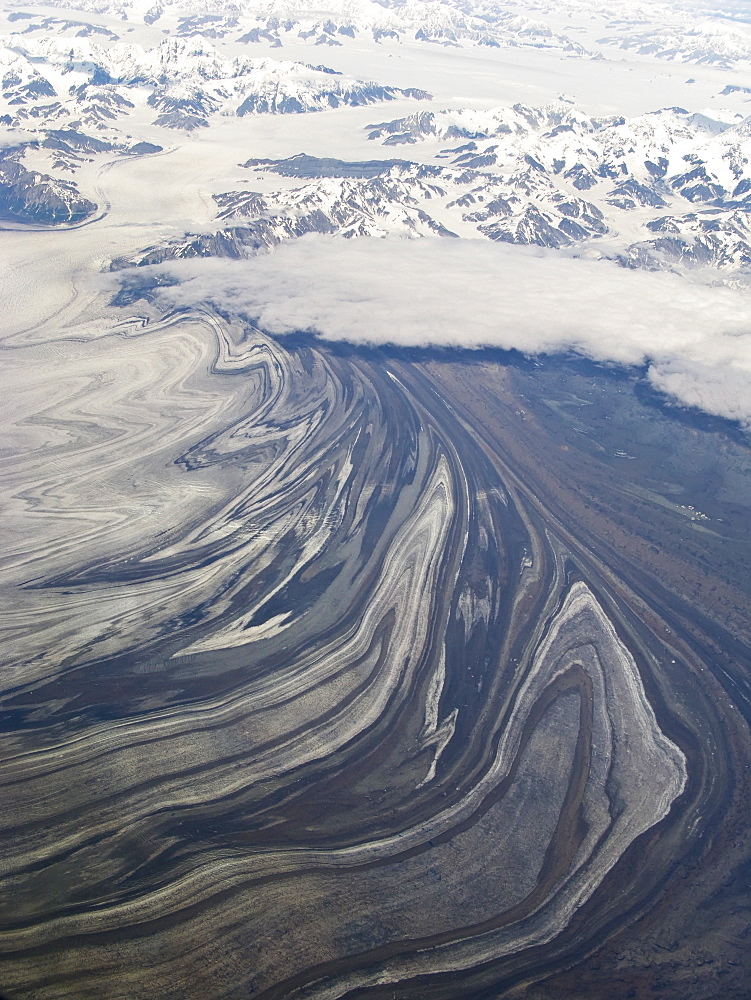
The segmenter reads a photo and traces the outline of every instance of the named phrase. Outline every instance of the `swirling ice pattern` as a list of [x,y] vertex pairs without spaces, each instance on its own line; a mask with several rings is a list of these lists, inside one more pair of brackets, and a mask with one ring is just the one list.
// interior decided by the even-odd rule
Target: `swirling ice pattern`
[[11,531],[4,549],[7,625],[0,825],[0,944],[7,991],[40,998],[264,997],[414,996],[425,976],[462,975],[557,938],[637,838],[665,817],[687,782],[685,755],[659,727],[634,659],[601,597],[566,545],[445,402],[407,369],[361,353],[334,354],[309,344],[290,348],[214,314],[182,313],[98,339],[41,344],[6,350],[12,433],[1,484]]

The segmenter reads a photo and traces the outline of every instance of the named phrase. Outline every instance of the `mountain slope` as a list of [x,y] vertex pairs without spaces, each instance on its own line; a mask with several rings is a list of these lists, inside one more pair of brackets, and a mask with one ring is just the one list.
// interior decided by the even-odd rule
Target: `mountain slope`
[[[241,166],[265,174],[276,173],[300,184],[271,192],[231,191],[216,195],[218,228],[211,234],[191,235],[134,255],[130,262],[144,264],[191,255],[245,256],[312,231],[349,237],[399,235],[408,237],[461,235],[580,253],[588,247],[627,266],[662,270],[710,267],[728,283],[747,283],[751,277],[747,214],[751,206],[751,120],[728,120],[671,108],[632,118],[587,116],[564,100],[540,107],[518,104],[485,111],[467,110],[425,112],[367,127],[369,139],[384,144],[424,143],[434,150],[432,164],[389,159],[352,162],[301,154],[281,160],[251,159]],[[441,146],[447,139],[464,140],[455,146]]]

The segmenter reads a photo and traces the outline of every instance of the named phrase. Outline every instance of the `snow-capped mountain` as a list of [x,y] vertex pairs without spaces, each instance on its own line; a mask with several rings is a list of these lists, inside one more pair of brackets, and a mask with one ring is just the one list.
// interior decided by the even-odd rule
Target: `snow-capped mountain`
[[585,55],[585,49],[567,36],[555,32],[544,21],[521,14],[510,5],[488,5],[481,11],[469,4],[445,3],[438,0],[409,0],[375,3],[364,0],[342,0],[326,3],[310,0],[294,3],[281,0],[242,4],[243,15],[254,18],[255,24],[242,38],[248,42],[265,40],[281,46],[288,40],[308,40],[317,44],[344,45],[347,38],[371,37],[376,41],[410,39],[444,45],[474,44],[494,46],[524,46],[555,49],[578,55]]
[[[745,281],[751,260],[747,216],[751,203],[751,119],[732,123],[674,108],[632,118],[595,118],[584,114],[563,100],[539,108],[520,104],[487,111],[426,112],[368,127],[370,138],[387,144],[397,136],[402,143],[431,142],[437,147],[432,164],[390,159],[350,163],[301,155],[282,160],[249,160],[242,167],[299,179],[300,186],[262,194],[251,190],[216,194],[218,227],[214,233],[190,235],[135,255],[129,262],[143,264],[184,256],[244,256],[312,231],[348,237],[397,234],[408,237],[472,235],[502,242],[543,246],[578,253],[589,247],[628,266],[683,269],[711,265],[729,281]],[[447,140],[466,140],[454,146],[440,145]]]
[[[468,139],[462,145],[436,154],[464,172],[458,178],[473,185],[454,204],[470,209],[462,220],[477,223],[479,231],[495,239],[558,246],[606,234],[626,236],[635,224],[624,219],[625,212],[636,217],[645,237],[624,253],[624,259],[647,266],[711,264],[721,268],[746,267],[748,260],[745,214],[751,207],[751,119],[727,121],[674,108],[632,118],[591,118],[560,102],[540,109],[519,105],[482,114],[474,111],[437,113],[427,112],[371,127],[370,137],[390,145],[429,140]],[[654,232],[668,233],[655,245]],[[696,209],[686,214],[687,202]],[[674,209],[666,220],[668,206]]]
[[710,267],[745,276],[751,269],[751,228],[747,209],[727,212],[707,210],[680,216],[662,216],[647,223],[646,228],[654,237],[629,245],[618,259],[627,266],[660,269]]
[[[343,236],[468,236],[582,252],[585,246],[635,267],[714,267],[730,280],[748,269],[746,212],[751,204],[749,120],[730,112],[692,112],[676,107],[632,117],[589,115],[567,98],[546,104],[420,109],[406,116],[374,121],[364,132],[374,147],[389,147],[389,154],[367,164],[307,156],[249,161],[242,168],[286,177],[288,184],[278,190],[211,191],[217,198],[216,230],[191,233],[133,256],[143,263],[164,255],[247,254],[313,230]],[[34,17],[18,11],[0,45],[1,123],[27,132],[6,155],[7,169],[0,182],[7,200],[26,189],[48,189],[50,205],[76,196],[92,206],[92,199],[78,194],[70,179],[83,165],[108,157],[148,153],[175,141],[185,142],[227,118],[326,111],[399,99],[428,100],[426,91],[361,80],[323,65],[248,55],[253,39],[277,46],[291,40],[332,45],[417,39],[449,45],[526,45],[584,54],[551,24],[565,11],[578,10],[615,28],[608,45],[635,44],[646,28],[634,29],[633,19],[651,17],[673,32],[690,15],[676,6],[631,4],[626,12],[606,0],[501,3],[486,0],[262,0],[155,3],[90,0],[99,12],[140,23],[155,45],[124,41],[112,27],[85,23],[79,15]],[[724,65],[743,58],[745,27],[708,21],[681,35],[682,48],[669,57],[688,60],[696,39],[713,40],[715,54],[731,38]],[[667,55],[662,28],[651,33],[657,56]],[[66,221],[81,215],[57,206],[47,220]],[[396,147],[421,162],[398,156]],[[161,130],[165,142],[152,142]]]
[[704,65],[710,65],[728,69],[735,67],[748,67],[751,63],[751,30],[745,27],[713,19],[696,24],[691,21],[673,21],[668,25],[656,28],[651,24],[645,31],[644,26],[628,24],[624,33],[606,37],[600,41],[606,44],[667,60]]
[[[365,39],[396,44],[408,40],[448,46],[474,45],[546,49],[574,56],[591,57],[601,46],[627,49],[672,60],[728,67],[745,65],[751,57],[751,32],[741,19],[731,20],[732,11],[716,11],[708,4],[697,24],[697,4],[677,2],[646,4],[637,0],[625,4],[604,0],[485,0],[469,3],[465,0],[231,0],[157,0],[56,0],[55,7],[106,15],[124,22],[166,26],[177,37],[235,41],[276,46],[304,43],[320,46],[338,46]],[[48,31],[85,37],[96,33],[115,34],[111,28],[89,25],[77,18],[34,17],[26,12],[17,12],[21,32]],[[600,25],[603,32],[594,49],[586,47],[566,23],[573,18],[586,18]]]
[[36,17],[34,14],[22,11],[14,11],[8,15],[8,21],[16,26],[19,34],[27,35],[39,32],[50,34],[80,37],[101,37],[117,41],[119,35],[111,29],[103,26],[89,23],[83,20],[52,16],[44,16]]
[[0,161],[0,219],[44,225],[74,224],[85,220],[94,214],[97,208],[96,204],[80,195],[75,185],[27,168],[10,155],[5,155]]
[[643,206],[661,207],[674,192],[691,202],[712,202],[717,199],[744,200],[748,196],[742,183],[748,174],[748,164],[751,153],[751,118],[690,113],[681,108],[670,108],[631,118],[618,117],[598,118],[585,116],[562,100],[536,109],[520,104],[487,112],[468,111],[426,112],[369,126],[369,138],[390,146],[429,140],[470,140],[459,147],[440,151],[436,157],[450,160],[453,165],[476,170],[517,171],[524,165],[547,177],[559,177],[580,192],[596,188],[623,208]]
[[[153,88],[147,103],[163,113],[157,124],[180,127],[183,116],[202,120],[215,113],[302,113],[346,105],[368,104],[400,97],[423,99],[430,97],[424,90],[395,88],[344,76],[324,67],[270,59],[226,58],[211,44],[201,39],[169,38],[150,50],[134,44],[117,43],[105,48],[86,39],[74,43],[56,38],[22,39],[5,37],[1,42],[7,67],[3,80],[3,96],[19,118],[31,115],[26,105],[58,96],[53,84],[44,76],[42,66],[75,82],[68,94],[79,104],[85,104],[84,115],[90,122],[128,112],[128,88]],[[57,107],[48,107],[47,115],[56,113]],[[186,127],[195,127],[196,122],[185,120]]]
[[166,260],[213,256],[236,258],[246,257],[258,250],[272,248],[284,241],[314,232],[347,237],[384,237],[390,235],[412,237],[455,236],[420,207],[424,201],[444,193],[434,185],[426,184],[413,176],[398,177],[393,174],[368,180],[328,178],[292,191],[279,191],[267,196],[248,191],[228,193],[216,196],[220,220],[234,223],[213,233],[197,235],[150,248],[131,259],[119,260],[113,266],[118,269],[133,263],[144,265],[160,263]]
[[[224,0],[204,0],[200,3],[141,0],[60,0],[54,6],[102,14],[132,22],[169,24],[171,32],[177,36],[236,40],[247,43],[262,42],[276,46],[304,42],[314,45],[334,46],[346,44],[349,39],[364,38],[397,43],[402,40],[414,40],[443,45],[479,45],[546,48],[576,55],[586,55],[585,47],[538,17],[532,4],[527,12],[523,5],[496,3],[471,4],[444,0],[269,0],[241,0],[229,3]],[[24,30],[52,23],[21,14],[27,21]],[[60,19],[60,30],[67,31],[75,28],[77,21]]]
[[[131,118],[150,113],[150,124],[158,128],[187,132],[208,127],[211,117],[318,112],[344,106],[366,105],[401,98],[421,100],[431,97],[424,90],[395,88],[346,76],[326,67],[266,58],[227,57],[204,39],[168,38],[151,48],[119,42],[104,46],[87,38],[34,37],[15,33],[0,39],[0,125],[10,129],[24,129],[27,135],[13,154],[14,166],[0,178],[0,194],[15,205],[21,180],[16,175],[30,150],[55,149],[45,161],[31,164],[39,178],[39,168],[71,173],[97,153],[131,152],[138,144],[123,138]],[[67,214],[61,206],[73,188],[67,179],[53,196],[50,186],[48,222],[69,221],[83,209],[73,209]],[[141,152],[153,150],[155,143],[141,143]],[[53,144],[50,139],[51,131],[59,134]],[[31,186],[41,191],[38,179]],[[61,145],[60,133],[68,137]],[[98,137],[84,135],[87,129]]]

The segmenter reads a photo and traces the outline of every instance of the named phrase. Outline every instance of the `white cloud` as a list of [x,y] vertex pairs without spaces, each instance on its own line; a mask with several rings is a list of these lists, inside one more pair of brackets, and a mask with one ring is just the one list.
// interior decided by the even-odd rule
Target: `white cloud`
[[609,261],[568,258],[555,252],[470,240],[345,240],[313,235],[281,246],[277,251],[245,261],[201,260],[175,262],[164,266],[181,284],[160,292],[170,304],[195,305],[205,301],[247,316],[275,335],[309,330],[326,339],[357,343],[515,348],[526,353],[574,351],[594,359],[629,364],[650,364],[649,376],[654,385],[680,401],[751,425],[751,301],[740,291],[693,282],[676,275],[626,270]]
[[40,140],[40,135],[20,128],[14,128],[0,131],[0,149],[17,147],[27,142]]

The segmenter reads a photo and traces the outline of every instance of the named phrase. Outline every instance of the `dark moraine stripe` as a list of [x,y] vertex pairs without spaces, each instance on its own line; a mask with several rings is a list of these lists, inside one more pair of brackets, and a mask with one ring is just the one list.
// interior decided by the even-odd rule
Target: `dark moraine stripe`
[[[23,663],[10,659],[1,701],[0,954],[8,997],[83,998],[438,998],[602,996],[601,989],[651,989],[672,998],[659,955],[698,947],[702,927],[689,926],[698,901],[739,894],[731,875],[747,856],[748,681],[735,520],[729,507],[705,532],[650,493],[659,448],[663,465],[723,442],[729,468],[746,454],[724,428],[692,428],[652,411],[605,370],[534,365],[502,355],[437,355],[330,348],[307,337],[280,343],[230,317],[184,312],[147,325],[138,356],[127,337],[75,345],[75,371],[123,371],[118,398],[104,398],[100,380],[78,377],[43,413],[46,424],[67,431],[54,464],[27,467],[15,488],[46,513],[33,573],[8,594],[15,629],[30,621]],[[626,407],[620,423],[645,433],[631,468],[605,457],[625,442],[609,421],[608,406]],[[70,510],[110,511],[91,520],[81,546],[69,545],[61,528]],[[564,409],[589,384],[602,392],[585,425]],[[123,511],[135,492],[159,512],[134,533]],[[727,942],[727,997],[741,980],[743,949]],[[197,360],[169,386],[155,380],[191,347]],[[580,995],[566,978],[573,967],[582,978]]]

